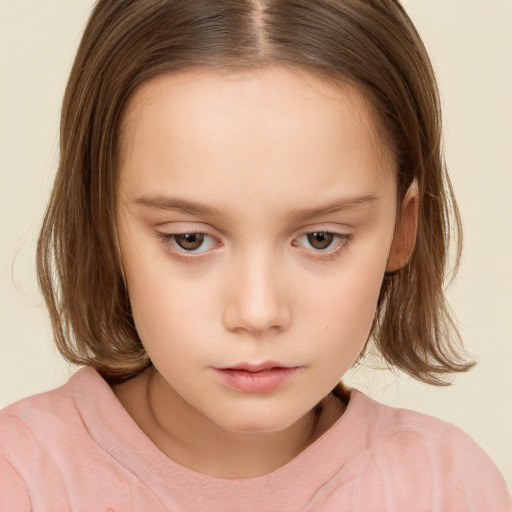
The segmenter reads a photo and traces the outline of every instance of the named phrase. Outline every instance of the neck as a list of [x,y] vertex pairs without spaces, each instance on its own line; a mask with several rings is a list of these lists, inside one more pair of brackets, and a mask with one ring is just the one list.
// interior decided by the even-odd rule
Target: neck
[[315,408],[286,429],[277,432],[259,433],[243,433],[228,431],[216,425],[197,411],[191,409],[181,396],[175,392],[155,370],[151,369],[133,380],[115,387],[114,390],[121,402],[142,430],[163,453],[176,462],[197,472],[227,479],[256,477],[269,473],[284,465],[295,457],[328,430],[341,415],[343,411],[342,402],[331,396],[326,398]]

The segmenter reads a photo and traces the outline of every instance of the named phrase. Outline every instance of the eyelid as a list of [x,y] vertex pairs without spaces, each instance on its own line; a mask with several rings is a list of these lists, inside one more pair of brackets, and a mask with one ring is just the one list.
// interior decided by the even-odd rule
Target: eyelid
[[[353,233],[346,232],[342,232],[338,229],[328,228],[325,226],[319,226],[307,226],[301,229],[300,233],[293,238],[292,245],[304,251],[304,254],[308,257],[318,260],[331,260],[336,258],[340,253],[344,251],[351,242],[354,236]],[[338,243],[333,248],[319,249],[312,248],[308,249],[299,245],[297,241],[302,237],[304,237],[314,233],[323,233],[331,235],[338,239]]]
[[[218,237],[211,233],[211,230],[203,229],[204,224],[171,223],[162,224],[156,231],[156,234],[165,250],[172,254],[173,257],[187,261],[205,256],[220,247],[222,244]],[[188,251],[178,246],[175,240],[176,237],[185,234],[191,234],[202,235],[216,242],[213,248],[208,248],[203,251],[195,251],[197,250]],[[162,229],[163,226],[168,226],[168,229]]]
[[207,224],[196,222],[166,222],[153,226],[158,235],[168,235],[169,237],[172,235],[195,234],[200,234],[208,236],[217,240],[219,242],[223,235],[218,230]]
[[[189,261],[206,256],[223,245],[219,237],[211,232],[215,230],[210,226],[200,223],[179,223],[164,223],[158,226],[156,234],[163,246],[172,256],[185,261]],[[326,260],[335,258],[349,245],[353,238],[353,234],[344,229],[346,226],[335,225],[336,227],[315,224],[302,227],[298,233],[294,236],[291,244],[304,252],[308,257],[318,260]],[[213,240],[216,242],[214,247],[199,252],[191,251],[177,247],[174,237],[184,234],[200,234]],[[303,247],[297,243],[298,239],[309,234],[321,232],[332,235],[338,239],[338,242],[334,248],[318,249],[313,248],[309,249]],[[160,229],[168,225],[168,229]]]
[[154,224],[154,228],[163,232],[168,232],[173,234],[194,233],[201,233],[210,234],[217,231],[210,225],[205,223],[199,222],[177,221],[170,222],[161,222],[157,224]]

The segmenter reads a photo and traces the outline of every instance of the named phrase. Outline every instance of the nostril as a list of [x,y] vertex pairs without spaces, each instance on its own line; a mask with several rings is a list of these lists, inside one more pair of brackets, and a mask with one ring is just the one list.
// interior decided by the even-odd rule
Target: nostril
[[241,302],[228,305],[225,314],[225,323],[228,328],[232,330],[241,330],[253,333],[259,333],[266,332],[271,330],[278,331],[283,329],[287,323],[287,315],[285,311],[286,308],[276,302],[272,304],[259,304],[240,301]]

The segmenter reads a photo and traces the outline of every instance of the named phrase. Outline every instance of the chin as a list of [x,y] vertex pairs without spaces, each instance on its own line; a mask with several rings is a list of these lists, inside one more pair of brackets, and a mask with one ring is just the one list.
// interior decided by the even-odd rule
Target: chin
[[305,415],[286,415],[284,410],[278,414],[267,407],[265,411],[254,411],[244,414],[240,411],[234,414],[224,416],[217,424],[217,425],[226,430],[234,433],[245,434],[258,434],[275,433],[286,430],[302,418]]

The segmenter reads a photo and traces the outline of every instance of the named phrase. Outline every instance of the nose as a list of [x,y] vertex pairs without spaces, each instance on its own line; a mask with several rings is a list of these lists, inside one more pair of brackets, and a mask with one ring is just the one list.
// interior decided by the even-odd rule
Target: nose
[[224,325],[228,330],[260,334],[273,330],[277,332],[285,329],[290,323],[290,307],[283,274],[279,271],[279,267],[273,259],[268,257],[253,255],[252,257],[244,258],[232,267],[232,271],[228,285],[223,318]]

